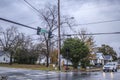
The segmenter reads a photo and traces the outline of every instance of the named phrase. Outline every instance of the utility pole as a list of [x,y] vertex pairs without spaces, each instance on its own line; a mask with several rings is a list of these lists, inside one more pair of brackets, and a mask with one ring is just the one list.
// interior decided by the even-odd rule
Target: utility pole
[[58,67],[60,71],[61,69],[61,63],[60,54],[61,50],[60,52],[61,45],[61,41],[60,30],[60,0],[58,0]]

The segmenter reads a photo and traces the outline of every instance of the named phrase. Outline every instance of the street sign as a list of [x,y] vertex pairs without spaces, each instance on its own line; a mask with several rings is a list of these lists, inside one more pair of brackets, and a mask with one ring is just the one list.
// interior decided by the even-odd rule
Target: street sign
[[47,33],[48,31],[44,29],[41,28],[40,34],[41,33]]
[[40,35],[40,33],[48,33],[48,31],[39,27],[37,29],[37,35]]
[[37,35],[48,33],[48,38],[52,38],[53,36],[52,37],[52,32],[50,31],[45,30],[47,29],[43,29],[39,27],[37,27]]

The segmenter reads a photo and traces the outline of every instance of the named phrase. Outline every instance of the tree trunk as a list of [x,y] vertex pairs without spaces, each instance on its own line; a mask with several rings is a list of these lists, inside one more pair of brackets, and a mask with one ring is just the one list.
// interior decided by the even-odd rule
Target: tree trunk
[[12,65],[12,51],[10,54],[10,63],[8,64]]
[[50,66],[49,65],[49,41],[47,39],[46,43],[47,41],[47,50],[46,59],[47,57],[46,62],[46,67]]
[[73,64],[73,68],[76,69],[77,69],[78,65],[78,63],[71,63]]
[[49,55],[45,56],[47,57],[47,62],[46,67],[50,66],[49,65]]

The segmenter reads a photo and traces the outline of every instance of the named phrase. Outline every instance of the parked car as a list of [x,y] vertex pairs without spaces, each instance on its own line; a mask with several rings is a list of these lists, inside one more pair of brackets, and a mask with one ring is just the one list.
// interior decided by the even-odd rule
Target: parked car
[[104,72],[107,71],[117,72],[117,65],[118,67],[117,62],[108,62],[107,64],[103,66],[103,70]]

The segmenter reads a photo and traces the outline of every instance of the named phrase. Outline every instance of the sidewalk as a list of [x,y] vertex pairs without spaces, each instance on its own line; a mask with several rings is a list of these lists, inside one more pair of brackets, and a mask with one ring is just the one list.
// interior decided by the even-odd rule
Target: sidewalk
[[92,68],[88,69],[84,69],[76,70],[72,70],[70,71],[74,71],[87,72],[91,72],[102,71],[102,68]]
[[92,72],[101,71],[103,69],[101,68],[92,68],[90,69],[86,69],[87,72]]

